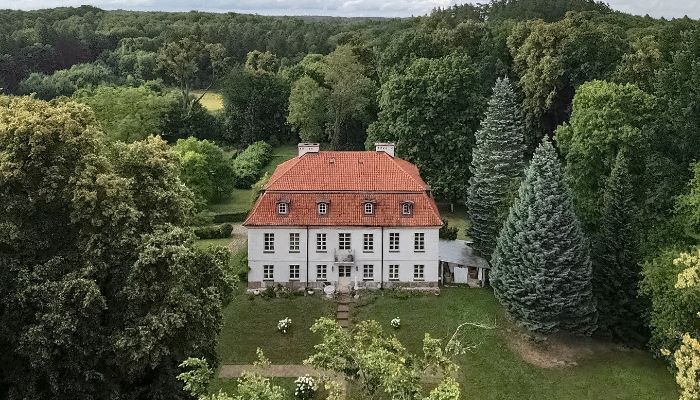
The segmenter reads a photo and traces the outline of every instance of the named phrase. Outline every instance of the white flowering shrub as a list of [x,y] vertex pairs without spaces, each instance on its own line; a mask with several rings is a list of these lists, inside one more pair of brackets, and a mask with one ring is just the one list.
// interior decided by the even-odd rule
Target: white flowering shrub
[[312,399],[317,389],[316,381],[311,377],[305,374],[305,376],[299,377],[295,380],[295,393],[294,391],[295,398],[302,400],[308,400]]
[[292,320],[288,317],[285,318],[279,321],[277,326],[278,330],[284,334],[288,333],[288,329],[289,330],[292,323]]
[[394,328],[397,329],[401,326],[401,322],[399,317],[396,317],[390,321],[390,325]]

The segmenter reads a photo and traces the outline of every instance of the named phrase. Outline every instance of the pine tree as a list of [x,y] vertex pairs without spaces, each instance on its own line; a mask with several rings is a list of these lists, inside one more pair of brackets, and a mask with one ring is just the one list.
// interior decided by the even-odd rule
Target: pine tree
[[593,287],[599,313],[598,332],[612,336],[618,340],[633,342],[643,341],[644,324],[641,317],[642,305],[637,295],[639,289],[640,271],[640,259],[636,217],[638,213],[635,206],[628,161],[623,154],[619,153],[605,187],[601,217],[601,229],[596,238],[593,255]]
[[543,333],[551,333],[561,330],[579,334],[590,335],[595,328],[597,316],[591,281],[591,265],[588,246],[582,232],[581,225],[575,214],[570,190],[564,180],[557,154],[551,142],[546,138],[534,154],[518,192],[518,197],[511,208],[499,236],[492,260],[491,283],[498,299],[512,316],[530,330]]
[[485,118],[475,136],[476,142],[472,155],[471,172],[467,197],[467,206],[471,221],[468,233],[472,240],[474,249],[485,258],[490,258],[495,247],[497,236],[507,215],[508,209],[517,189],[517,180],[521,176],[524,165],[523,159],[524,145],[523,130],[515,95],[508,78],[496,80]]

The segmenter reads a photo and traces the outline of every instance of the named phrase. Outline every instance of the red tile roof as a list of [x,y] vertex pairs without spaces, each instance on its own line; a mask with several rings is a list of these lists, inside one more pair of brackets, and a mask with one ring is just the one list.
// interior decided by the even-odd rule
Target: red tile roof
[[[280,164],[271,177],[263,192],[245,221],[246,226],[438,226],[442,225],[437,207],[429,192],[429,187],[421,178],[415,165],[382,152],[367,151],[363,152],[331,152],[309,153]],[[401,204],[405,200],[413,203],[412,215],[404,216],[401,212]],[[278,201],[289,201],[289,209],[286,215],[277,214]],[[319,216],[316,205],[320,201],[329,201],[328,213]],[[374,214],[365,216],[363,204],[368,200],[375,202]]]

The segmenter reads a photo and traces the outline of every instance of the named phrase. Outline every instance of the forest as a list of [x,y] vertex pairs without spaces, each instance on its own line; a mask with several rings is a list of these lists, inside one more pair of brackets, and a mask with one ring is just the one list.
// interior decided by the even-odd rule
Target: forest
[[[530,332],[546,335],[559,332],[598,337],[650,351],[665,362],[678,384],[682,400],[700,399],[700,77],[700,21],[685,17],[671,20],[625,14],[594,0],[492,0],[488,4],[451,6],[417,17],[392,19],[275,17],[232,13],[106,11],[91,6],[24,11],[0,10],[0,321],[0,397],[11,399],[190,399],[177,378],[180,364],[188,357],[203,357],[216,366],[216,340],[236,279],[228,251],[195,247],[194,240],[230,236],[232,228],[206,214],[210,205],[229,200],[235,189],[261,190],[274,145],[317,142],[332,150],[371,150],[375,142],[395,142],[398,156],[416,164],[438,202],[466,208],[466,236],[493,267],[492,290],[509,315]],[[221,109],[209,110],[202,102],[210,93],[222,96]]]

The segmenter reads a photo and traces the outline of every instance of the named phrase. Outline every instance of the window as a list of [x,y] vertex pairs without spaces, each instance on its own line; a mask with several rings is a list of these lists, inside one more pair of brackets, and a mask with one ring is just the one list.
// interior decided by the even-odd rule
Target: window
[[320,202],[322,203],[318,203],[318,213],[319,215],[323,215],[327,214],[328,208],[328,204],[324,202]]
[[424,252],[425,250],[425,234],[423,233],[415,233],[414,238],[414,251],[419,252]]
[[264,265],[263,268],[263,280],[274,280],[274,266],[272,265]]
[[398,281],[399,279],[399,265],[389,265],[389,280],[392,281]]
[[295,253],[300,251],[300,234],[298,233],[290,233],[289,236],[289,252],[295,252]]
[[351,234],[349,233],[339,233],[339,249],[342,250],[350,250],[351,248]]
[[366,215],[370,215],[373,214],[374,204],[370,202],[366,202],[364,205],[364,212]]
[[414,265],[414,280],[418,280],[420,281],[424,280],[424,265]]
[[267,252],[274,252],[274,233],[265,233],[264,236],[264,251]]
[[395,252],[399,251],[400,236],[399,232],[390,232],[389,235],[389,251],[391,252]]
[[298,265],[290,265],[289,268],[289,279],[292,280],[298,280],[300,275],[300,266]]
[[363,251],[366,252],[373,252],[374,250],[374,245],[373,234],[369,233],[370,234],[364,234],[363,237]]
[[403,202],[401,205],[403,215],[411,215],[412,213],[412,204],[408,202]]
[[325,281],[327,278],[327,265],[317,265],[316,275],[316,279],[319,281]]
[[278,213],[282,215],[284,215],[288,213],[288,204],[285,202],[282,202],[278,203]]
[[374,276],[373,274],[374,268],[373,270],[373,265],[364,265],[363,268],[363,280],[373,280]]
[[316,236],[316,246],[317,252],[326,252],[327,248],[326,246],[327,240],[327,234],[325,233],[317,233]]

